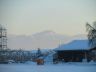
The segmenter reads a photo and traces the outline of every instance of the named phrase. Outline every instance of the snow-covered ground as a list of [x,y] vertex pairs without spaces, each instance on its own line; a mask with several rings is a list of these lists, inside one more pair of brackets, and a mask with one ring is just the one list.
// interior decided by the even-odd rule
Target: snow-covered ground
[[31,63],[26,63],[24,64],[0,64],[0,72],[96,72],[96,64],[88,64],[84,63],[86,64],[81,63],[83,64],[76,63],[72,64],[74,63],[70,63],[58,64],[49,64],[41,65],[37,65],[34,63],[35,64]]

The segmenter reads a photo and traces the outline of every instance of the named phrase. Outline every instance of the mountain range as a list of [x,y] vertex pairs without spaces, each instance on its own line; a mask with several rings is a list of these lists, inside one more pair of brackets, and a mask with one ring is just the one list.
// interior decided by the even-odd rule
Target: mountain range
[[73,36],[63,35],[56,33],[52,31],[43,31],[45,32],[41,32],[31,35],[8,35],[8,48],[13,49],[18,49],[31,50],[39,48],[43,49],[47,49],[45,48],[49,49],[50,47],[50,49],[55,48],[62,44],[65,44],[73,40],[82,40],[87,39],[87,36],[84,34],[77,35]]

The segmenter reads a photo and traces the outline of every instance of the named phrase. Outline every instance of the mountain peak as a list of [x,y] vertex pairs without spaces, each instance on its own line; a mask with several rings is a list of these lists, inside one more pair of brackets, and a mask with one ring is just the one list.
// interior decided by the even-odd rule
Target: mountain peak
[[47,30],[43,32],[40,33],[51,34],[57,34],[53,31]]
[[34,34],[34,36],[40,35],[38,36],[43,35],[41,36],[46,35],[53,35],[57,34],[53,31],[48,30]]

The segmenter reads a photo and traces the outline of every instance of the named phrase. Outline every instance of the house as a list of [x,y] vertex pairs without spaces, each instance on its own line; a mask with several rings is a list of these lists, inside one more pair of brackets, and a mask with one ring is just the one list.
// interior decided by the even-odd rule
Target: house
[[67,44],[59,46],[59,47],[55,49],[56,53],[54,56],[53,62],[61,61],[64,62],[80,62],[84,61],[85,58],[87,61],[90,61],[90,57],[89,53],[90,51],[89,50],[90,48],[88,44],[88,40],[75,40]]

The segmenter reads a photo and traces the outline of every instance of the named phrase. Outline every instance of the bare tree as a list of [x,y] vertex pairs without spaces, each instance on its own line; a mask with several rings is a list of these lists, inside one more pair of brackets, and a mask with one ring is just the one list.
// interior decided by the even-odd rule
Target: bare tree
[[91,49],[90,58],[94,61],[96,61],[96,22],[94,22],[92,27],[91,25],[87,23],[86,26],[88,33],[89,44],[91,48],[90,51]]
[[87,23],[86,26],[86,28],[88,32],[88,36],[89,44],[91,47],[92,48],[96,47],[96,22],[94,22],[92,27],[91,25]]

